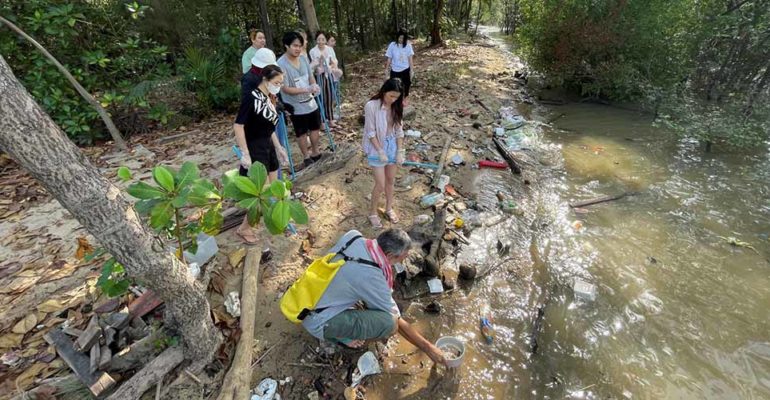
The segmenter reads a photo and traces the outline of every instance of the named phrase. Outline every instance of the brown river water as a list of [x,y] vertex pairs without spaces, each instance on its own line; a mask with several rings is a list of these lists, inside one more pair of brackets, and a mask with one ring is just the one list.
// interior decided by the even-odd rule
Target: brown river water
[[[700,145],[652,127],[649,115],[600,105],[570,104],[536,112],[534,118],[544,120],[564,113],[551,127],[535,124],[530,145],[539,155],[541,173],[529,186],[506,171],[479,171],[476,180],[480,205],[489,206],[491,218],[497,217],[495,192],[502,191],[516,200],[523,214],[499,224],[474,230],[469,244],[447,268],[469,261],[490,267],[483,277],[438,299],[444,310],[438,317],[421,311],[430,298],[416,302],[403,313],[432,339],[451,334],[467,343],[463,364],[455,370],[418,365],[421,356],[402,340],[391,346],[383,366],[385,373],[372,378],[366,398],[458,399],[770,399],[770,146],[754,151],[733,151],[717,146],[707,154]],[[492,344],[486,344],[478,328],[478,313],[484,304],[490,305],[496,336]],[[569,202],[631,191],[632,196],[574,211]],[[571,287],[574,277],[597,286],[594,301],[577,299]],[[750,244],[754,249],[729,244],[731,238]],[[499,255],[498,242],[510,245],[510,252]],[[532,334],[536,326],[537,351],[533,354]]]

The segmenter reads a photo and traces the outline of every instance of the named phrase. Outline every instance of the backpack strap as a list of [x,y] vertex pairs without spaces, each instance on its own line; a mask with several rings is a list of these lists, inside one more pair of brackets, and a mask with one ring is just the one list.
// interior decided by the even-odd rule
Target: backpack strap
[[337,253],[337,254],[342,256],[344,261],[348,262],[352,261],[361,264],[380,269],[381,267],[376,263],[372,261],[355,257],[350,257],[343,252],[354,242],[363,237],[360,235],[355,235],[344,245],[341,248]]

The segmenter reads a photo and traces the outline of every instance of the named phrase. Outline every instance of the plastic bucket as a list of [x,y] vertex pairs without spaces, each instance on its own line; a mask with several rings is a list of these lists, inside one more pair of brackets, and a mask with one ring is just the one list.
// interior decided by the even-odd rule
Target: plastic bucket
[[[459,367],[462,363],[465,353],[465,345],[463,341],[453,336],[446,336],[438,339],[434,345],[444,352],[447,367],[454,368]],[[459,356],[453,358],[447,355],[448,352],[454,352],[459,350]]]

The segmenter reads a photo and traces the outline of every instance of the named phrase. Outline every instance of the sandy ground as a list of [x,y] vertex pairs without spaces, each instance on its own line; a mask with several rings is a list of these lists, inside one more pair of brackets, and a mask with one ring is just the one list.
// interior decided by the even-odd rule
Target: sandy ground
[[[44,332],[63,321],[61,310],[82,314],[84,306],[103,302],[94,287],[101,263],[86,263],[76,257],[79,236],[94,244],[93,240],[68,213],[7,158],[1,158],[0,189],[4,195],[0,207],[0,354],[17,349],[26,358],[16,370],[0,364],[0,393],[9,394],[35,386],[35,380],[69,372],[42,339]],[[353,158],[342,168],[294,188],[306,194],[302,199],[311,217],[309,226],[300,226],[296,235],[269,238],[274,258],[261,268],[254,350],[257,358],[265,355],[253,370],[253,385],[268,377],[284,381],[278,391],[287,399],[303,398],[320,388],[331,398],[341,397],[358,353],[341,351],[329,359],[319,356],[318,341],[282,317],[278,305],[281,294],[298,277],[313,257],[321,256],[346,230],[359,229],[368,237],[377,235],[366,219],[372,177],[362,157]],[[422,139],[407,139],[407,154],[424,162],[437,163],[446,137],[454,138],[448,155],[461,154],[466,165],[444,169],[459,193],[472,199],[471,182],[476,170],[471,167],[475,160],[496,157],[488,145],[498,107],[511,99],[523,100],[508,59],[501,51],[485,43],[451,42],[444,48],[427,49],[419,43],[415,60],[417,77],[410,102],[414,112],[405,123],[405,129],[421,130]],[[233,117],[229,114],[171,132],[155,132],[132,140],[132,146],[142,145],[131,155],[116,153],[107,146],[84,149],[90,158],[118,187],[125,187],[116,177],[117,166],[127,165],[141,177],[149,177],[149,170],[156,162],[178,167],[185,161],[199,162],[204,175],[214,177],[237,165],[229,147],[233,144],[231,126]],[[337,143],[360,146],[362,107],[382,84],[382,61],[378,54],[348,66],[346,73],[342,128],[333,133]],[[231,229],[216,237],[221,251],[208,267],[213,271],[209,292],[213,312],[225,334],[232,334],[237,322],[226,314],[222,305],[224,294],[240,290],[240,268],[231,266],[228,257],[244,246]],[[430,176],[419,170],[402,169],[399,173],[396,210],[406,228],[416,215],[426,213],[419,205],[420,198],[429,191]],[[201,376],[204,386],[187,378],[170,391],[168,398],[206,398],[216,390],[226,367],[209,376]],[[39,326],[22,334],[11,331],[22,316],[36,312]],[[230,340],[220,354],[224,366],[235,345]],[[365,389],[358,389],[359,398],[365,397]],[[299,152],[294,144],[295,160]]]

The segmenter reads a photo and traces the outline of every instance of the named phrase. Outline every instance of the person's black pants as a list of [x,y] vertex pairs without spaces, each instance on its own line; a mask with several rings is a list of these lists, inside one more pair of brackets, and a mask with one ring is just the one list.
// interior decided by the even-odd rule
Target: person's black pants
[[410,89],[411,83],[411,77],[410,73],[411,69],[407,67],[404,71],[396,72],[392,70],[390,72],[390,78],[398,78],[402,81],[404,88],[404,97],[408,97]]

